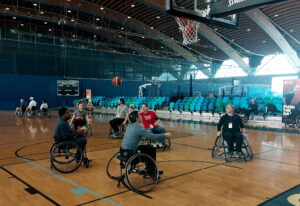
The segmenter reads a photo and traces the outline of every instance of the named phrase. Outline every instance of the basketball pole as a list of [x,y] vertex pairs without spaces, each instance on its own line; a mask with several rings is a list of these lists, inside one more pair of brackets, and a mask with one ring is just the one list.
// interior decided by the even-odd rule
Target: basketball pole
[[192,74],[190,74],[190,82],[189,80],[190,86],[190,95],[188,96],[192,97],[193,95],[192,81]]

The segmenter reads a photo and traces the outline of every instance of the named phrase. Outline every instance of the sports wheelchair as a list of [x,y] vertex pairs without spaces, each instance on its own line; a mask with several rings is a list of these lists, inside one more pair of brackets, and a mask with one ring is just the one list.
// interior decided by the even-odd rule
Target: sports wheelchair
[[82,151],[81,147],[77,144],[75,142],[69,141],[63,141],[65,142],[55,143],[53,144],[50,149],[50,157],[51,169],[53,168],[58,171],[62,173],[69,173],[73,172],[79,168],[82,164],[87,168],[91,166],[90,165],[91,161],[87,159],[86,150]]
[[[120,148],[120,150],[112,156],[109,160],[107,164],[106,169],[107,176],[113,180],[117,181],[117,186],[120,187],[120,182],[127,188],[137,193],[146,193],[152,191],[155,187],[159,181],[159,173],[156,162],[153,158],[146,154],[142,153],[139,151],[136,153],[132,153],[132,150],[125,150]],[[119,170],[120,173],[118,173],[118,166]],[[148,168],[151,166],[151,169]]]
[[[213,158],[216,158],[225,159],[226,162],[229,162],[237,158],[233,157],[230,157],[229,155],[227,142],[224,139],[222,135],[219,136],[217,136],[214,145],[212,149],[212,153],[211,154]],[[242,156],[239,158],[241,158],[245,161],[254,159],[253,158],[253,152],[248,140],[248,139],[243,133],[243,139],[242,148],[242,152],[241,150]]]
[[34,117],[36,117],[38,113],[38,111],[36,107],[32,107],[32,109],[27,109],[25,112],[25,117],[29,118]]

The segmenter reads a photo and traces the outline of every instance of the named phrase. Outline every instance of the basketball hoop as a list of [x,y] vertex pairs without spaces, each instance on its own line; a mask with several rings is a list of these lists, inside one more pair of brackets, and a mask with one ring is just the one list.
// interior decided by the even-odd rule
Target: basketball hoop
[[198,42],[198,32],[199,24],[201,23],[187,19],[177,18],[175,18],[177,22],[182,33],[183,39],[183,45],[193,44],[194,43]]

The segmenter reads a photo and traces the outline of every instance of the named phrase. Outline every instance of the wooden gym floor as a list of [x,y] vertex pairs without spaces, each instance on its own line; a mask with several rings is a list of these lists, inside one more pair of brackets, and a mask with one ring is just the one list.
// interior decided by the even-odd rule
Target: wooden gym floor
[[62,174],[50,169],[49,154],[49,149],[53,141],[53,133],[57,117],[46,119],[32,118],[34,119],[15,118],[13,111],[0,111],[0,201],[0,205],[146,205],[203,205],[207,206],[214,205],[238,205],[256,205],[300,183],[300,141],[299,134],[267,132],[260,130],[248,130],[248,136],[255,155],[253,161],[246,163],[242,161],[227,163],[218,159],[212,159],[210,150],[216,137],[216,126],[168,121],[163,122],[169,132],[173,133],[171,151],[157,152],[157,158],[159,169],[164,171],[161,181],[153,191],[144,196],[132,192],[123,187],[116,187],[116,183],[106,176],[105,167],[108,160],[119,148],[121,140],[108,139],[108,121],[113,116],[105,115],[98,115],[93,121],[94,136],[88,138],[87,150],[89,158],[93,159],[93,165],[90,169],[82,167],[70,174]]

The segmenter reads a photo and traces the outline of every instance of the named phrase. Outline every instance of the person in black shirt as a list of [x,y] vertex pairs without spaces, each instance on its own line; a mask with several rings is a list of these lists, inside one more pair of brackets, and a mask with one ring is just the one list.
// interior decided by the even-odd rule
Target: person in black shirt
[[237,156],[241,156],[241,149],[243,141],[243,136],[241,132],[241,128],[245,134],[245,128],[243,122],[239,115],[233,113],[234,110],[233,105],[228,104],[226,107],[226,114],[222,116],[218,124],[217,129],[218,130],[217,135],[220,136],[221,134],[221,127],[222,129],[222,135],[224,139],[227,143],[229,148],[229,155],[231,158],[234,154],[234,143],[236,143],[236,152]]
[[258,105],[256,103],[254,97],[252,100],[251,98],[251,103],[248,108],[247,115],[248,120],[251,113],[257,114],[258,109]]

